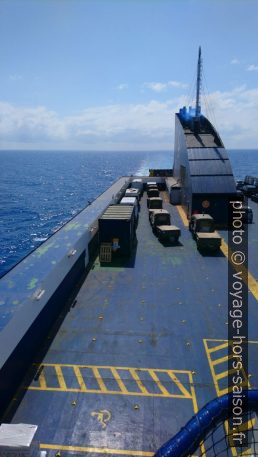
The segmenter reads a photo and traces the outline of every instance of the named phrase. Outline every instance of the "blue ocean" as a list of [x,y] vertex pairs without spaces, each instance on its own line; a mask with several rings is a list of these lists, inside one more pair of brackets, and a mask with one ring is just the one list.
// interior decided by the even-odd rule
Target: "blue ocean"
[[[73,217],[101,193],[110,186],[113,181],[124,175],[148,175],[149,168],[171,168],[173,161],[173,152],[99,152],[23,151],[0,151],[0,277],[4,274],[25,256],[37,247],[59,228]],[[258,151],[250,150],[229,151],[235,179],[240,179],[250,174],[258,177]]]

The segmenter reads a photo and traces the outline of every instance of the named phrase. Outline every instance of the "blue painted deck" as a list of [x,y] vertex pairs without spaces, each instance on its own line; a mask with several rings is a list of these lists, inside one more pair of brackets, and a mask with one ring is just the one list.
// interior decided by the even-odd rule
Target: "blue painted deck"
[[[145,193],[142,199],[137,236],[138,241],[135,258],[125,262],[116,262],[114,266],[101,267],[97,259],[76,297],[77,302],[63,318],[57,331],[53,331],[35,362],[37,368],[44,366],[38,379],[31,381],[29,372],[21,388],[24,395],[12,418],[12,422],[24,422],[38,424],[37,438],[50,457],[60,451],[62,456],[79,455],[135,455],[150,456],[165,441],[178,431],[181,426],[202,406],[221,392],[225,386],[224,379],[218,380],[217,375],[227,369],[225,362],[214,366],[215,361],[228,353],[224,343],[227,338],[227,260],[221,252],[216,256],[204,256],[199,253],[189,231],[183,224],[176,208],[167,203],[163,206],[171,212],[173,223],[181,227],[180,245],[164,247],[153,234],[148,219]],[[250,384],[257,387],[258,369],[257,303],[251,292],[249,298],[249,323],[250,355],[249,370],[252,375]],[[257,219],[249,231],[250,246],[257,244]],[[257,263],[251,248],[249,263],[252,274],[257,276]]]

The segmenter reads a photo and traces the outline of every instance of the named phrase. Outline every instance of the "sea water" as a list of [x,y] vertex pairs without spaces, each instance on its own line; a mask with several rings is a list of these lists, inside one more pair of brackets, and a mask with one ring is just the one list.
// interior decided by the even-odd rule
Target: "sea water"
[[[112,152],[36,151],[0,151],[0,277],[4,274],[25,256],[37,247],[59,228],[73,217],[113,183],[119,176],[138,175],[148,175],[149,168],[171,168],[173,161],[173,153],[169,151],[143,152]],[[258,151],[250,150],[229,151],[234,174],[236,179],[241,179],[248,175],[258,176]]]

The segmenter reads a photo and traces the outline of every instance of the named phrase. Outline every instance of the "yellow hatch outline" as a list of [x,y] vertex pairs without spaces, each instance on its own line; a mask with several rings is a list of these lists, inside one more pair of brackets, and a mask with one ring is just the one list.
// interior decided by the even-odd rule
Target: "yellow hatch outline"
[[[193,388],[193,382],[192,373],[188,370],[157,369],[153,368],[147,368],[129,367],[90,365],[58,364],[45,363],[43,364],[34,364],[38,369],[40,373],[38,380],[39,386],[32,385],[24,387],[29,390],[44,391],[71,392],[81,392],[85,393],[136,396],[157,397],[174,398],[191,399],[194,407],[194,411],[197,412],[196,399],[195,392]],[[111,379],[116,381],[119,390],[109,390],[105,384],[105,380],[100,371],[103,369],[108,369],[113,378]],[[83,369],[90,369],[94,377],[99,388],[88,388],[81,371]],[[63,368],[67,367],[73,369],[74,379],[78,382],[78,387],[68,387],[65,378]],[[140,377],[140,373],[148,373],[152,382],[157,385],[159,392],[152,392],[148,391],[143,381]],[[48,386],[44,371],[48,367],[53,367],[55,379],[58,381],[59,387]],[[176,386],[179,392],[177,393],[170,393],[166,387],[159,378],[159,373],[166,373],[168,376],[166,383],[170,382]],[[128,390],[121,376],[122,371],[127,373],[130,377],[126,379],[131,380],[135,382],[139,390]],[[187,389],[177,376],[181,374],[188,376]]]
[[[188,370],[178,370],[146,368],[105,366],[85,365],[59,364],[43,364],[43,367],[53,367],[59,383],[59,388],[54,388],[48,387],[46,379],[42,370],[40,371],[39,380],[39,387],[29,386],[29,390],[43,391],[76,392],[110,394],[116,394],[155,397],[191,399],[194,413],[198,413],[198,407],[192,372]],[[45,450],[52,450],[58,452],[75,452],[83,454],[88,453],[142,457],[153,457],[155,452],[135,450],[117,449],[86,446],[78,446],[58,444],[40,443],[40,449]],[[112,391],[108,390],[102,377],[100,371],[102,369],[109,369],[117,383],[120,389],[119,391]],[[94,376],[99,386],[99,390],[95,389],[87,389],[84,379],[81,372],[81,368],[91,368]],[[69,367],[73,369],[80,388],[76,389],[67,387],[62,367]],[[136,383],[140,392],[132,392],[128,390],[120,376],[119,370],[123,370],[129,372],[132,378]],[[160,394],[148,392],[144,384],[139,375],[141,371],[149,374],[151,379],[159,388]],[[160,373],[167,373],[172,383],[176,384],[181,393],[179,394],[170,394],[166,387],[162,383],[158,375]],[[189,391],[178,378],[180,374],[188,375]],[[33,364],[40,369],[42,364]],[[205,448],[201,445],[202,453]]]
[[[228,388],[220,389],[218,381],[227,377],[228,375],[228,370],[220,371],[219,369],[219,365],[227,361],[228,361],[228,355],[221,356],[221,355],[217,358],[211,358],[211,354],[213,354],[227,348],[229,344],[229,340],[212,339],[206,338],[208,339],[203,339],[203,341],[208,361],[211,373],[216,391],[217,396],[219,397],[227,393],[228,393]],[[241,371],[247,387],[249,389],[250,385],[247,375],[243,369],[239,371]],[[210,342],[214,343],[218,343],[216,346],[208,347]],[[232,373],[235,372],[237,373],[237,370],[231,370]],[[232,341],[230,344],[232,345]]]
[[[211,354],[215,354],[215,353],[227,348],[229,344],[233,345],[233,342],[228,340],[220,339],[214,339],[206,338],[208,339],[203,339],[203,341],[209,365],[215,388],[217,396],[219,397],[229,392],[228,388],[220,389],[218,380],[225,378],[228,374],[228,370],[216,372],[220,364],[228,361],[228,355],[222,357],[220,356],[217,358],[211,358]],[[244,430],[248,430],[252,427],[254,423],[254,418],[253,420],[243,423],[242,428]],[[239,371],[241,371],[247,388],[251,387],[248,377],[243,369]],[[233,457],[238,457],[237,449],[232,446],[230,447]],[[248,344],[258,344],[258,341],[252,340],[248,341],[244,341],[243,343]],[[229,432],[229,425],[227,420],[224,423],[227,435]],[[210,348],[209,343],[218,343]],[[250,455],[250,449],[248,449],[246,455]],[[237,372],[237,370],[230,370],[230,372]]]

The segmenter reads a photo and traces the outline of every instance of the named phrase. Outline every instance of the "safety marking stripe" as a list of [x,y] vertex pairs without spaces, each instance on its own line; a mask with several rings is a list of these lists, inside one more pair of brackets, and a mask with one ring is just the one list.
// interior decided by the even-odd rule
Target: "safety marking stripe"
[[144,395],[148,394],[148,392],[140,379],[136,371],[136,369],[132,368],[129,371],[133,378],[136,382],[139,388]]
[[55,365],[55,367],[54,367],[56,372],[59,384],[62,389],[62,390],[66,390],[67,389],[66,385],[62,371],[61,366],[59,365]]
[[237,272],[241,271],[242,273],[242,277],[243,281],[254,296],[258,301],[258,285],[256,280],[248,270],[242,265],[238,266],[231,262],[231,255],[232,253],[224,239],[222,237],[222,243],[220,248],[222,252],[227,258],[233,266],[234,268]]
[[180,205],[176,205],[177,211],[178,209],[179,216],[180,216],[182,221],[184,225],[184,226],[188,227],[189,223],[189,222],[186,215],[184,210],[182,206]]
[[[228,342],[224,342],[226,343],[223,343],[217,346],[213,347],[209,349],[209,353],[211,353],[222,349],[228,347]],[[220,340],[208,340],[211,341],[222,341]]]
[[73,369],[79,385],[80,387],[80,391],[86,392],[87,391],[85,383],[80,370],[80,367],[76,366],[73,366]]
[[213,366],[215,366],[229,360],[230,358],[231,360],[233,358],[232,354],[230,357],[226,356],[219,358],[214,361],[213,362]]
[[100,389],[102,393],[106,393],[107,391],[107,389],[105,385],[101,376],[97,367],[93,366],[92,369],[94,375],[99,385]]
[[128,391],[119,374],[116,368],[115,367],[111,367],[110,369],[115,379],[119,386],[121,391],[126,395],[128,392]]
[[44,443],[40,444],[40,449],[46,449],[60,451],[76,452],[83,453],[97,453],[101,454],[122,455],[135,456],[150,457],[154,456],[154,453],[152,452],[141,451],[112,449],[108,448],[89,447],[73,446],[69,446],[50,444],[42,444]]
[[[152,457],[154,456],[154,452],[143,451],[118,449],[103,448],[93,447],[69,446],[51,444],[40,443],[40,449],[45,449],[59,451],[75,452],[84,453],[97,453],[101,454],[124,455],[133,456],[148,457]],[[193,455],[193,457],[197,457],[198,456]]]
[[168,374],[172,380],[172,381],[176,383],[178,387],[181,391],[185,398],[191,398],[191,397],[190,393],[189,393],[178,379],[174,373],[174,372],[170,370],[169,372],[168,370]]
[[[31,385],[27,388],[30,390],[37,390],[67,392],[77,392],[105,394],[112,394],[129,395],[157,397],[178,398],[192,399],[194,401],[191,372],[186,370],[173,370],[146,368],[122,367],[106,366],[84,365],[60,364],[53,364],[47,363],[42,365],[38,364],[33,364],[40,368],[42,366],[43,368],[39,377],[39,382],[37,386]],[[102,369],[109,369],[112,375],[111,378],[116,381],[118,389],[113,391],[107,387],[100,371]],[[141,372],[148,374],[153,382],[157,385],[159,392],[157,393],[149,391],[140,377]],[[64,368],[73,368],[74,379],[77,381],[79,387],[68,387],[68,383],[65,379]],[[89,369],[95,380],[99,388],[89,388],[85,379],[82,374],[82,369]],[[177,387],[179,393],[170,393],[161,381],[159,377],[159,373],[165,373],[169,376],[167,382]],[[53,366],[55,374],[53,380],[58,382],[58,386],[53,387],[49,385],[46,378],[46,374],[43,369]],[[124,380],[122,380],[120,371],[127,372],[129,381],[134,381],[140,390],[128,390]],[[186,375],[187,379],[186,383],[189,390],[183,385],[178,376],[181,374]],[[70,383],[72,374],[69,373]]]
[[160,390],[163,394],[167,396],[168,394],[169,396],[169,392],[167,390],[162,384],[159,380],[159,379],[154,370],[149,370],[149,372],[152,378],[158,386]]
[[[205,339],[203,340],[209,364],[217,395],[219,397],[230,392],[232,392],[232,388],[228,389],[228,387],[224,388],[219,387],[218,381],[228,376],[228,373],[233,373],[237,371],[233,369],[228,372],[228,370],[217,373],[214,368],[223,363],[229,360],[228,356],[221,357],[221,353],[219,358],[215,359],[211,359],[211,353],[219,352],[223,349],[228,348],[228,345],[234,343],[232,341],[215,339]],[[242,423],[242,426],[237,428],[241,431],[241,427],[243,431],[250,430],[254,419]],[[244,384],[249,388],[250,384],[244,369],[238,370],[240,371],[244,380]],[[238,457],[238,452],[231,441],[230,446],[231,452],[233,457]],[[227,435],[229,435],[229,424],[227,420],[224,423]],[[208,343],[215,343],[213,342],[220,343],[215,346],[208,348]],[[246,454],[242,455],[250,455],[250,450],[248,449]],[[246,342],[249,343],[249,341]]]
[[47,389],[46,381],[44,376],[42,372],[41,371],[39,378],[40,389],[41,388],[43,390]]
[[[190,385],[192,398],[193,404],[193,409],[195,414],[199,411],[197,401],[196,394],[194,388],[194,384],[193,375],[191,371],[189,374]],[[203,442],[199,445],[201,451],[201,455],[204,457],[206,456],[205,452],[205,448]],[[193,455],[193,457],[197,457],[195,456]]]
[[[219,365],[229,360],[228,355],[221,357],[221,352],[218,358],[212,359],[211,357],[211,353],[219,352],[223,349],[228,348],[228,344],[233,344],[225,340],[204,339],[203,340],[208,360],[211,372],[215,387],[217,395],[221,396],[233,390],[227,388],[229,387],[223,388],[220,387],[218,381],[227,377],[230,372],[230,374],[234,373],[241,372],[243,378],[247,386],[250,387],[249,381],[244,369],[238,370],[232,369],[229,371],[227,370],[219,371]],[[220,343],[210,348],[208,346],[209,343],[215,342]]]

